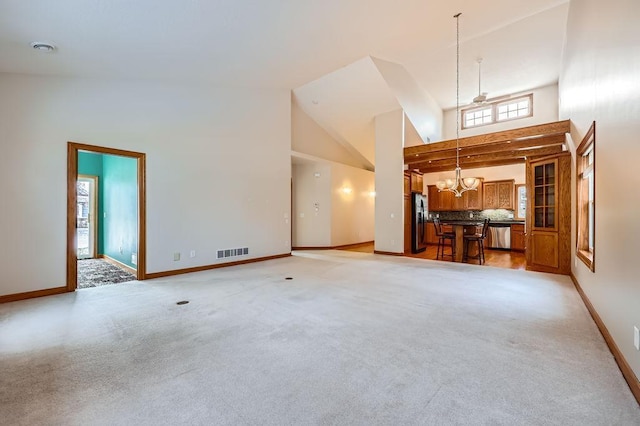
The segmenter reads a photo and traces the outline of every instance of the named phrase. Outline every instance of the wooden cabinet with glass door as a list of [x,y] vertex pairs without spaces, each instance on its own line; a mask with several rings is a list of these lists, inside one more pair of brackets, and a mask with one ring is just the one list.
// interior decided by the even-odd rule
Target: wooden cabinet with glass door
[[527,245],[527,269],[548,272],[568,274],[570,269],[570,155],[561,155],[554,157],[527,162],[527,172],[528,176],[527,191],[530,195],[527,201],[527,224],[529,228]]

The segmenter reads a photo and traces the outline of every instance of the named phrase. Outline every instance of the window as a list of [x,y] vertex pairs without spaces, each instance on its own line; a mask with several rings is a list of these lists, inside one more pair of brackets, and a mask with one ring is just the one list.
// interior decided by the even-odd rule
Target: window
[[485,107],[484,108],[476,109],[468,111],[464,114],[464,121],[463,128],[474,127],[492,123],[493,121],[493,107]]
[[595,154],[595,122],[594,122],[580,144],[576,152],[577,192],[577,241],[576,254],[593,272],[595,268]]
[[533,116],[532,100],[533,94],[529,94],[524,96],[504,101],[496,101],[480,107],[475,107],[462,110],[462,129],[469,128],[522,118]]

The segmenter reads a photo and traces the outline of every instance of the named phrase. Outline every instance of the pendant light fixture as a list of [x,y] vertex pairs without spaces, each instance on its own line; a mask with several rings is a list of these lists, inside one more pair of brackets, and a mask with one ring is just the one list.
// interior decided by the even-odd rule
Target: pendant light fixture
[[461,170],[459,162],[459,136],[460,124],[459,85],[460,66],[459,65],[460,50],[459,35],[459,19],[461,12],[453,16],[456,20],[456,29],[457,33],[456,44],[456,162],[455,177],[452,179],[441,180],[435,183],[439,191],[449,191],[454,193],[455,197],[461,197],[464,192],[471,190],[477,190],[480,180],[474,177],[468,178],[461,178]]

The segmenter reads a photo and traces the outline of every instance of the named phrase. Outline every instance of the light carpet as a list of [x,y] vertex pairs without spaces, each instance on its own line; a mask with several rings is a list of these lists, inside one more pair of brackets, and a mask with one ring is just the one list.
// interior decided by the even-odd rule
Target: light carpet
[[603,340],[570,280],[563,276],[352,252],[301,252],[288,258],[118,286],[105,286],[73,293],[0,305],[0,423],[10,425],[259,425],[414,425],[640,425],[640,410]]

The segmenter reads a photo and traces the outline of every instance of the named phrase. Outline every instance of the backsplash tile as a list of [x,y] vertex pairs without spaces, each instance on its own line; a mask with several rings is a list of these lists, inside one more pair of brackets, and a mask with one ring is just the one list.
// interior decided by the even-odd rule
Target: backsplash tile
[[474,211],[452,211],[430,212],[429,215],[429,219],[433,219],[437,213],[441,220],[466,220],[470,219],[470,213],[473,213],[473,219],[483,220],[486,218],[496,221],[513,220],[514,210],[498,209],[488,209],[490,210]]

